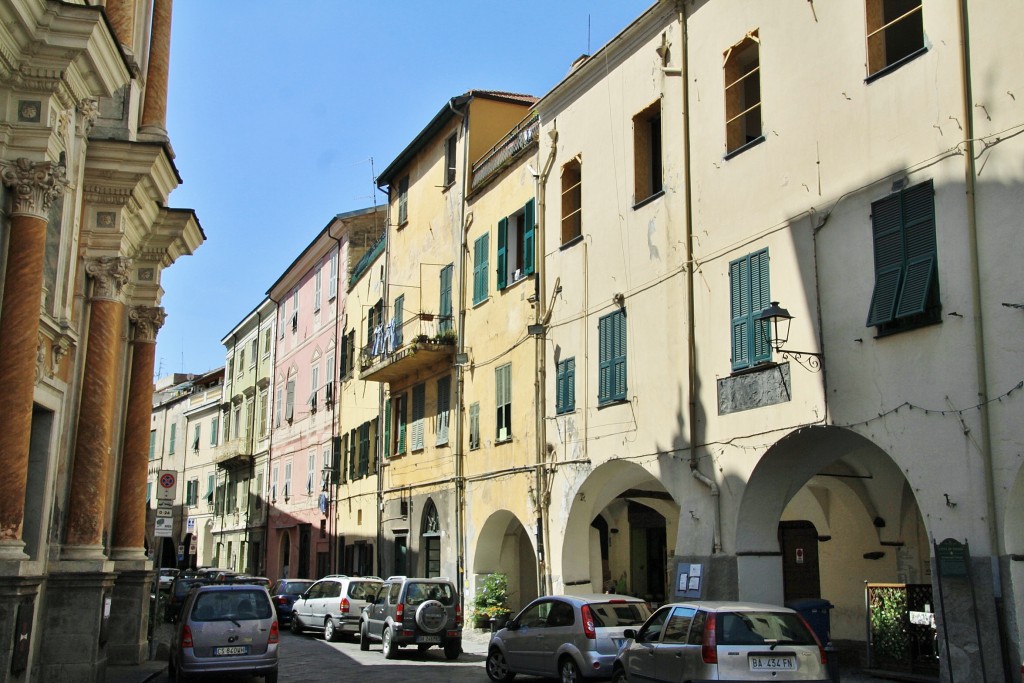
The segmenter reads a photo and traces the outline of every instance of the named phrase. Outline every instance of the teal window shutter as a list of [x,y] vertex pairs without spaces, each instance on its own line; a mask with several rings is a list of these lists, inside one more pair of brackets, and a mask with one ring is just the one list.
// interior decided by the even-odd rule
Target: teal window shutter
[[599,364],[598,399],[600,403],[622,400],[626,398],[627,390],[626,331],[626,313],[623,309],[602,317],[599,321]]
[[395,300],[393,315],[394,327],[394,348],[401,346],[404,340],[403,333],[403,327],[404,295],[399,295]]
[[406,397],[405,394],[398,397],[396,406],[397,418],[397,442],[395,451],[396,455],[403,454],[406,452],[407,413]]
[[525,275],[532,275],[535,271],[535,202],[531,198],[524,207],[524,233],[523,246],[524,250],[523,259],[523,267]]
[[875,281],[866,326],[877,326],[926,312],[938,281],[933,182],[930,180],[872,203],[871,215],[875,268]]
[[453,265],[451,264],[441,269],[440,274],[439,315],[438,328],[439,332],[445,332],[453,329],[452,308],[452,283]]
[[370,422],[365,422],[359,428],[359,476],[363,477],[367,476],[369,472],[370,432]]
[[425,404],[426,384],[418,384],[412,388],[412,418],[410,434],[410,450],[420,450],[424,448],[424,431]]
[[473,305],[479,304],[487,298],[488,281],[489,233],[487,233],[478,238],[474,243],[473,299]]
[[556,392],[556,413],[561,414],[571,412],[575,410],[574,399],[575,395],[574,376],[574,370],[575,362],[574,357],[558,362],[557,367]]
[[391,444],[390,440],[391,434],[391,400],[386,400],[384,407],[384,426],[383,449],[383,456],[385,459],[390,458],[391,452]]
[[450,406],[451,398],[451,376],[447,376],[440,378],[437,382],[437,405],[435,426],[436,440],[435,445],[444,445],[448,443],[449,439]]
[[730,305],[732,370],[743,369],[771,359],[770,333],[768,323],[757,319],[762,311],[770,305],[770,274],[768,249],[763,249],[729,263],[730,287]]
[[500,220],[498,226],[497,268],[497,282],[496,286],[498,290],[503,290],[506,286],[507,262],[507,245],[508,221],[507,217]]
[[767,249],[750,254],[750,263],[751,305],[749,329],[753,332],[750,347],[754,353],[754,364],[771,361],[770,329],[768,322],[759,320],[760,313],[770,306],[770,294],[769,257]]

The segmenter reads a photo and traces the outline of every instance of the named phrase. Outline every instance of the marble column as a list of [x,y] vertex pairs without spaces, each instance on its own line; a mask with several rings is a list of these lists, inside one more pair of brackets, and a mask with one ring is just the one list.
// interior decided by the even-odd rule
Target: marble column
[[48,212],[53,202],[64,192],[67,185],[64,167],[50,162],[35,163],[23,158],[3,169],[2,181],[14,191],[3,295],[0,313],[0,385],[3,389],[5,409],[0,414],[0,503],[0,559],[26,559],[22,537],[30,445],[40,313],[43,290],[43,270]]
[[112,548],[112,559],[145,559],[146,484],[148,473],[150,425],[152,412],[153,376],[156,336],[165,318],[165,311],[160,307],[135,306],[130,310],[129,317],[135,323],[126,418],[122,450],[122,458]]
[[150,48],[146,79],[145,96],[140,132],[160,136],[167,138],[166,121],[172,4],[172,0],[154,0],[151,30]]
[[105,10],[118,42],[132,51],[134,47],[135,8],[136,0],[106,0]]
[[103,533],[109,497],[109,474],[112,460],[115,414],[120,376],[119,367],[124,351],[125,306],[121,299],[121,291],[128,279],[131,261],[121,257],[86,258],[85,271],[93,280],[85,363],[83,373],[76,442],[69,499],[68,517],[63,555],[65,559],[95,560],[104,558]]

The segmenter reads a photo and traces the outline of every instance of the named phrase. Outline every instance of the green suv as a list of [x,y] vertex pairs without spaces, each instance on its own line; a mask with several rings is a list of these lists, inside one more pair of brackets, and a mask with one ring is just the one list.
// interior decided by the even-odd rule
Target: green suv
[[391,576],[382,584],[362,614],[360,621],[360,650],[368,650],[371,641],[381,641],[385,657],[391,659],[396,656],[398,648],[414,644],[421,652],[435,645],[443,649],[446,658],[450,660],[457,658],[462,650],[463,615],[456,586],[448,578],[413,578],[402,576]]

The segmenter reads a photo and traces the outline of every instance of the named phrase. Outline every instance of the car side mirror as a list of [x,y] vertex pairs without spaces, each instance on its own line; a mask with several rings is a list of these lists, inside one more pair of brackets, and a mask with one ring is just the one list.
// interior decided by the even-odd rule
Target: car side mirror
[[628,628],[624,630],[623,634],[624,638],[629,639],[636,639],[636,635],[637,633],[635,629]]

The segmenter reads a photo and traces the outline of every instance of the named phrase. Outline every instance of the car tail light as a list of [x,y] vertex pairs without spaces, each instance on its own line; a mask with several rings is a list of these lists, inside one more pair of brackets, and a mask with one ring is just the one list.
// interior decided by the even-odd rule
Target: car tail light
[[461,604],[456,603],[455,608],[455,623],[457,627],[462,627],[463,623],[463,617],[461,608]]
[[592,640],[596,639],[596,631],[592,614],[589,605],[583,605],[581,608],[582,621],[585,635],[587,638]]
[[701,650],[702,661],[706,664],[717,664],[717,647],[716,624],[716,614],[710,613],[707,617],[705,625]]
[[798,614],[798,616],[814,639],[819,651],[821,662],[823,666],[827,665],[827,654],[820,640],[817,635],[804,618],[803,615]]
[[193,642],[192,635],[190,627],[186,624],[183,628],[180,646],[182,648],[193,648]]
[[271,626],[269,635],[268,644],[277,644],[279,641],[279,625],[277,620],[274,620]]
[[281,605],[287,604],[287,599],[283,596],[274,596],[272,601],[276,604]]
[[405,604],[400,602],[396,606],[395,611],[395,615],[396,619],[400,622],[404,619],[404,610]]
[[347,597],[342,599],[340,603],[339,608],[341,614],[348,614],[350,611],[350,605],[349,601]]

